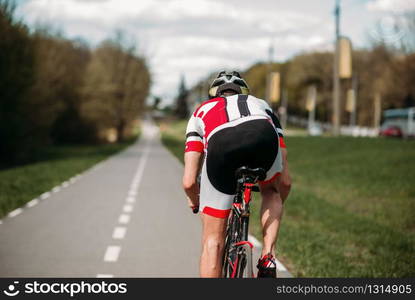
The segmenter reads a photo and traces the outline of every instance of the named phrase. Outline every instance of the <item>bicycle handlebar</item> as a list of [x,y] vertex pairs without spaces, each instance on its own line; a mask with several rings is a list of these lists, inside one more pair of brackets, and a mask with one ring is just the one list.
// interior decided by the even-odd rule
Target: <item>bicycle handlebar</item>
[[199,206],[195,206],[193,208],[192,206],[192,211],[195,215],[196,214],[199,212]]

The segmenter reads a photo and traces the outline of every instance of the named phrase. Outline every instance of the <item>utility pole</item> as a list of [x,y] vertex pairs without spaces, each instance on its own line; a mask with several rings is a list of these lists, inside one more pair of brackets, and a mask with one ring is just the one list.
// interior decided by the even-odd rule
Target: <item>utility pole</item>
[[353,109],[350,116],[350,125],[352,126],[356,126],[356,111],[357,107],[358,91],[358,76],[356,73],[352,78],[352,89],[354,94],[353,97],[354,98]]
[[339,48],[340,26],[340,0],[336,0],[335,15],[335,42],[334,55],[333,78],[333,113],[332,117],[333,127],[333,135],[337,136],[340,132],[340,89],[339,66]]
[[270,102],[270,94],[271,78],[271,74],[272,64],[274,53],[273,40],[271,40],[271,43],[268,52],[269,57],[268,58],[267,70],[266,83],[266,87],[265,96],[267,101]]

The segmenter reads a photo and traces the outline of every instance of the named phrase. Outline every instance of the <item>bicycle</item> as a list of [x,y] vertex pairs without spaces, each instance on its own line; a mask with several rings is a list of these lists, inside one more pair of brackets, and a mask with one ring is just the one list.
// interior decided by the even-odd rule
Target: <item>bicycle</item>
[[260,192],[256,182],[266,179],[266,172],[261,168],[251,169],[247,167],[241,167],[236,172],[237,185],[236,194],[234,198],[230,215],[228,219],[227,229],[223,259],[223,277],[228,278],[254,278],[252,262],[252,251],[253,247],[252,243],[248,241],[248,230],[250,211],[250,203],[252,196],[252,192]]

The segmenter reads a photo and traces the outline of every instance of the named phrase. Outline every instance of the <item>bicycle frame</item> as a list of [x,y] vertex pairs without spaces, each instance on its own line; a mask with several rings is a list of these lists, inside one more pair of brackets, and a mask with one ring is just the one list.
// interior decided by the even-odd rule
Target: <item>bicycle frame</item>
[[248,230],[250,211],[250,203],[252,199],[252,193],[258,178],[254,178],[247,176],[238,179],[237,186],[237,192],[234,199],[229,219],[228,220],[227,232],[225,244],[223,271],[224,277],[235,278],[240,277],[253,278],[252,253],[253,245],[248,240]]

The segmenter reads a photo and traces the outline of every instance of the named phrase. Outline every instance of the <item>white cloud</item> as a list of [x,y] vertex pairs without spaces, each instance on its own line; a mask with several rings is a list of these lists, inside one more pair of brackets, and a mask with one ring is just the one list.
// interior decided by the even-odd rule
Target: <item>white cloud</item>
[[367,7],[369,11],[390,12],[396,12],[394,13],[404,12],[410,10],[415,10],[415,1],[411,0],[375,0],[367,3]]
[[296,0],[284,1],[264,0],[258,1],[244,0],[62,0],[27,0],[17,11],[30,24],[37,22],[49,23],[62,29],[69,38],[81,37],[89,41],[94,45],[111,35],[115,29],[122,29],[137,39],[141,51],[148,55],[154,78],[153,93],[170,99],[175,96],[180,75],[185,74],[187,83],[191,85],[209,73],[226,67],[243,70],[255,62],[267,59],[268,48],[272,38],[275,49],[275,57],[281,60],[301,51],[316,49],[327,49],[332,42],[333,32],[332,20],[333,0],[312,1]]

